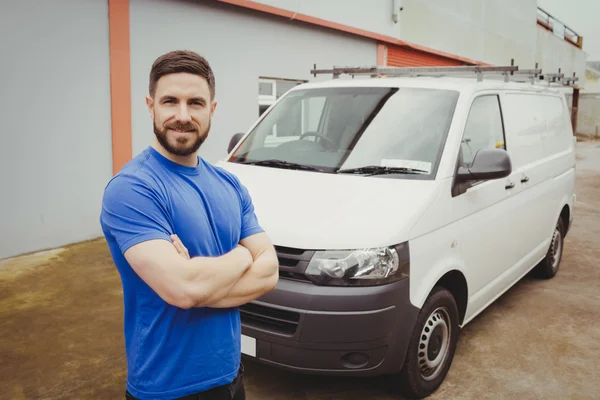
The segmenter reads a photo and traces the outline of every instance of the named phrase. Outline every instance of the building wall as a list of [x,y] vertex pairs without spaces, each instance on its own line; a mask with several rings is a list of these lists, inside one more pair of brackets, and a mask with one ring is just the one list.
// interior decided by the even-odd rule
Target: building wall
[[[258,117],[258,77],[271,77],[315,81],[310,72],[315,62],[319,68],[345,64],[354,65],[375,64],[377,55],[377,47],[375,41],[265,14],[226,4],[164,0],[131,0],[131,63],[133,146],[134,155],[146,148],[154,137],[151,121],[144,100],[148,92],[148,74],[155,58],[168,51],[179,48],[191,49],[205,56],[210,62],[216,77],[216,98],[218,102],[209,137],[201,148],[200,154],[209,161],[213,162],[225,156],[230,137],[235,133],[247,131]],[[316,79],[329,79],[330,77],[321,76]]]
[[[600,113],[597,111],[600,110],[600,94],[581,94],[579,101],[577,125],[577,133],[590,136],[600,137]],[[571,104],[573,98],[569,98]]]
[[0,13],[0,46],[2,57],[0,65],[0,108],[2,112],[2,144],[0,148],[0,180],[2,184],[0,200],[0,258],[46,248],[50,248],[102,235],[98,222],[103,188],[111,174],[111,129],[109,69],[108,18],[107,1],[87,0],[72,1],[60,0],[45,1],[21,0],[4,4]]
[[[350,2],[339,0],[324,2],[320,0],[257,0],[261,3],[363,29],[466,58],[495,65],[509,65],[512,58],[520,68],[533,68],[537,62],[542,69],[556,71],[559,65],[563,71],[576,71],[581,78],[585,67],[585,53],[537,26],[537,0],[383,0],[379,1],[357,0]],[[399,13],[398,23],[393,23],[391,16],[395,5],[404,9]]]
[[560,67],[562,72],[570,76],[575,72],[579,79],[579,84],[584,86],[585,77],[586,59],[586,55],[582,50],[567,42],[558,38],[545,29],[538,27],[537,32],[536,60],[540,61],[540,67],[545,72],[557,72]]
[[401,22],[400,17],[402,13],[398,12],[398,21],[396,24],[392,18],[395,4],[397,9],[403,4],[403,0],[353,0],[351,1],[345,0],[255,0],[256,2],[338,23],[380,34],[390,36],[398,39],[400,36]]
[[583,83],[583,88],[585,92],[590,93],[600,93],[600,74],[590,70],[586,70],[585,75],[585,79]]
[[401,39],[458,55],[496,65],[508,65],[513,57],[517,65],[534,65],[534,59],[536,40],[535,31],[536,27],[535,20],[537,7],[536,0],[456,0],[452,1],[442,0],[403,0],[404,8],[401,14]]

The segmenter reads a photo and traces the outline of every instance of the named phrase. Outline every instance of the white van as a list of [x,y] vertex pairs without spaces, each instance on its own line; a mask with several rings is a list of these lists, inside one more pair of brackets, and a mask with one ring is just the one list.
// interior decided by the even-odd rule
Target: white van
[[339,79],[301,85],[288,92],[260,118],[246,135],[232,137],[229,157],[219,165],[236,174],[251,193],[260,223],[274,241],[280,261],[280,279],[276,290],[240,308],[243,333],[242,352],[264,363],[302,373],[354,376],[391,375],[402,393],[410,397],[426,397],[439,387],[451,366],[459,330],[534,268],[544,279],[554,277],[559,267],[565,238],[573,218],[575,174],[574,139],[568,106],[559,89],[534,84],[450,77],[389,77],[361,79]]

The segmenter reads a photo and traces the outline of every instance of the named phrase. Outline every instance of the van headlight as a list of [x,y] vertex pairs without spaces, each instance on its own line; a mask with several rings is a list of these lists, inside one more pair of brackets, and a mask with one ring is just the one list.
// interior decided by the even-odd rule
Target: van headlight
[[317,251],[312,258],[305,272],[306,276],[317,285],[344,286],[369,286],[385,284],[408,278],[410,270],[409,248],[407,242],[395,246],[352,250],[335,250]]

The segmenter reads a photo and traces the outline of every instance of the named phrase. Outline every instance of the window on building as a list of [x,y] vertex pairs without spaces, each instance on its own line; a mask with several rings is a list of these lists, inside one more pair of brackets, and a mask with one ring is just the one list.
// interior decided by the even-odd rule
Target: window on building
[[[287,118],[278,122],[273,128],[272,132],[267,139],[268,143],[275,144],[297,138],[305,131],[304,126],[310,124],[314,125],[314,114],[316,113],[314,104],[302,104],[302,108],[297,109],[292,113],[291,118]],[[288,91],[296,86],[306,82],[307,81],[299,80],[259,77],[258,98],[258,113],[259,117],[282,96]],[[310,106],[312,114],[303,108]],[[302,126],[302,132],[297,131],[299,126]]]
[[283,79],[273,78],[261,78],[259,80],[258,95],[259,109],[259,117],[279,98],[289,90],[298,85],[307,82],[302,80]]
[[462,143],[462,156],[464,165],[467,167],[471,166],[476,155],[479,150],[499,148],[506,149],[505,142],[503,125],[498,95],[485,95],[475,99],[471,107],[465,128]]

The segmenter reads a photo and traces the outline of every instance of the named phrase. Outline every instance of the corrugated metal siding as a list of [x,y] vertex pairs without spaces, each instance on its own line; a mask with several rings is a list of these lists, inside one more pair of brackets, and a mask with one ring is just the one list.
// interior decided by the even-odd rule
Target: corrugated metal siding
[[397,46],[388,46],[387,51],[387,65],[393,67],[416,67],[439,66],[459,66],[464,64],[459,61],[405,47]]

